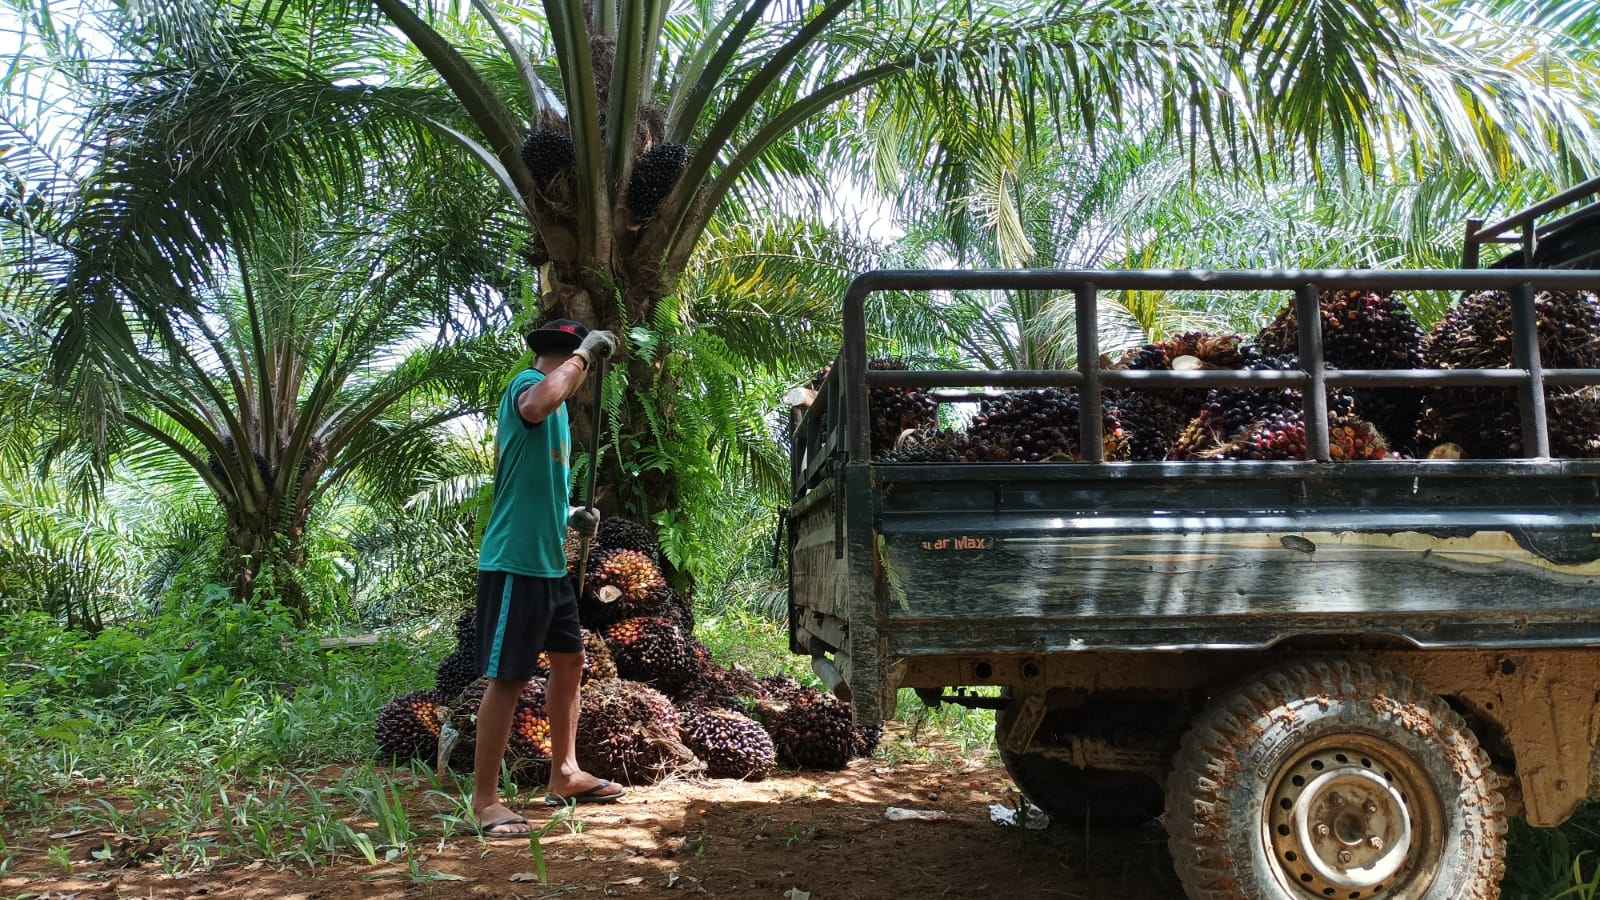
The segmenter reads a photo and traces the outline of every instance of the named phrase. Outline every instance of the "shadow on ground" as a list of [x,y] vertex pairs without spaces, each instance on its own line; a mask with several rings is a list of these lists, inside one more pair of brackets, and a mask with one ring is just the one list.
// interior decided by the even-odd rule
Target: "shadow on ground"
[[[329,867],[281,867],[243,859],[174,878],[152,863],[127,869],[94,860],[108,836],[89,832],[71,839],[74,873],[64,877],[39,855],[22,855],[12,873],[0,877],[0,896],[63,894],[89,897],[328,898],[437,898],[718,897],[781,898],[794,889],[816,900],[922,897],[1063,897],[1087,900],[1168,900],[1180,896],[1160,828],[1112,829],[1076,822],[1039,832],[1000,827],[989,820],[988,804],[1015,800],[1004,771],[985,766],[859,761],[845,772],[788,775],[761,783],[677,782],[636,790],[624,805],[582,810],[580,834],[561,829],[542,842],[550,882],[530,881],[535,866],[526,840],[483,843],[473,837],[429,835],[430,812],[420,800],[408,804],[418,838],[412,845],[414,867],[403,860],[373,866],[343,860]],[[892,806],[943,814],[941,821],[888,822],[884,812]],[[537,821],[547,820],[551,811],[535,806],[528,813]],[[373,827],[352,817],[352,828]]]

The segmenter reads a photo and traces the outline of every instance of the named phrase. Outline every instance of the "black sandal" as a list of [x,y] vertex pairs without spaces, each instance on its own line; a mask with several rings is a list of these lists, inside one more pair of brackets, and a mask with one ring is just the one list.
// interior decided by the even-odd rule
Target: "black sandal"
[[[532,833],[532,825],[526,818],[514,813],[509,816],[501,818],[489,823],[484,823],[479,826],[483,836],[493,838],[523,838]],[[529,826],[527,831],[510,831],[496,830],[515,825]]]
[[[547,806],[560,807],[571,803],[582,804],[607,804],[616,802],[626,796],[627,792],[608,780],[602,779],[595,786],[579,794],[564,798],[552,793],[546,795],[545,802]],[[601,793],[612,787],[619,788],[613,793]]]

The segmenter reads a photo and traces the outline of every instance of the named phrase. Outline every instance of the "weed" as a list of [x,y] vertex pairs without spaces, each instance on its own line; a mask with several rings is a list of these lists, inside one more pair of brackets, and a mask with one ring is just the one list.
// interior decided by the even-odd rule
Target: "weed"
[[56,845],[47,849],[47,859],[61,870],[64,875],[71,875],[74,871],[74,865],[70,857],[70,847],[63,845]]

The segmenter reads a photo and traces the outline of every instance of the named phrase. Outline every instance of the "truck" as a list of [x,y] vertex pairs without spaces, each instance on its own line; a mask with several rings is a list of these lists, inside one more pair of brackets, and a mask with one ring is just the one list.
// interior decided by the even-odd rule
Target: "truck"
[[[1600,202],[1553,220],[1551,214],[1600,193],[1600,178],[1491,224],[1469,222],[1459,270],[1233,271],[871,271],[856,278],[843,301],[843,348],[810,402],[790,418],[791,500],[786,516],[790,645],[866,727],[882,723],[905,688],[925,701],[994,709],[999,757],[1025,796],[1054,817],[1112,823],[1162,817],[1179,882],[1191,898],[1495,898],[1503,871],[1509,816],[1543,828],[1561,824],[1600,787],[1600,460],[1551,458],[1545,387],[1600,386],[1600,370],[1544,368],[1539,355],[1536,297],[1543,291],[1600,291]],[[1075,302],[1078,366],[1063,371],[875,370],[868,366],[867,304],[883,291],[1007,290],[1061,291]],[[1100,291],[1280,291],[1297,309],[1299,368],[1287,371],[1134,371],[1103,366],[1097,341]],[[1082,462],[886,463],[870,456],[871,390],[896,387],[929,390],[940,402],[971,403],[1000,389],[1069,388],[1079,396]],[[1513,318],[1513,366],[1496,369],[1335,370],[1323,358],[1319,296],[1349,290],[1504,293]],[[1305,398],[1306,458],[1283,461],[1106,462],[1101,449],[1105,391],[1293,387]],[[1517,392],[1524,456],[1512,459],[1330,459],[1327,392],[1353,388],[1495,388]],[[1479,248],[1488,243],[1518,243],[1508,262],[1480,269]]]

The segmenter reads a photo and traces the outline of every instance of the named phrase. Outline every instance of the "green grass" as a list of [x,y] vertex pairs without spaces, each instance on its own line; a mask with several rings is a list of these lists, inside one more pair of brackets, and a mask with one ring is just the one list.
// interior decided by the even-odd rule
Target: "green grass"
[[[41,830],[96,829],[141,846],[160,846],[157,863],[172,874],[206,869],[225,861],[256,860],[313,871],[334,863],[403,863],[417,883],[442,878],[426,870],[418,851],[438,841],[475,835],[464,777],[437,779],[424,765],[400,770],[374,768],[373,718],[383,703],[397,695],[431,686],[434,666],[451,642],[450,628],[425,627],[365,649],[325,652],[271,612],[243,609],[214,596],[174,608],[144,625],[89,636],[67,631],[35,616],[0,619],[0,766],[0,875],[14,869],[19,846],[35,846],[53,869],[66,874],[74,864],[68,846],[36,843]],[[1561,830],[1538,830],[1513,822],[1506,900],[1600,900],[1600,807],[1586,807]],[[992,712],[945,705],[931,711],[910,691],[900,692],[895,731],[878,748],[878,760],[959,766],[995,761]],[[805,659],[788,652],[786,625],[736,602],[700,610],[698,634],[719,662],[743,666],[757,675],[784,673],[816,686]],[[537,837],[530,840],[530,861],[536,871],[542,854]]]

